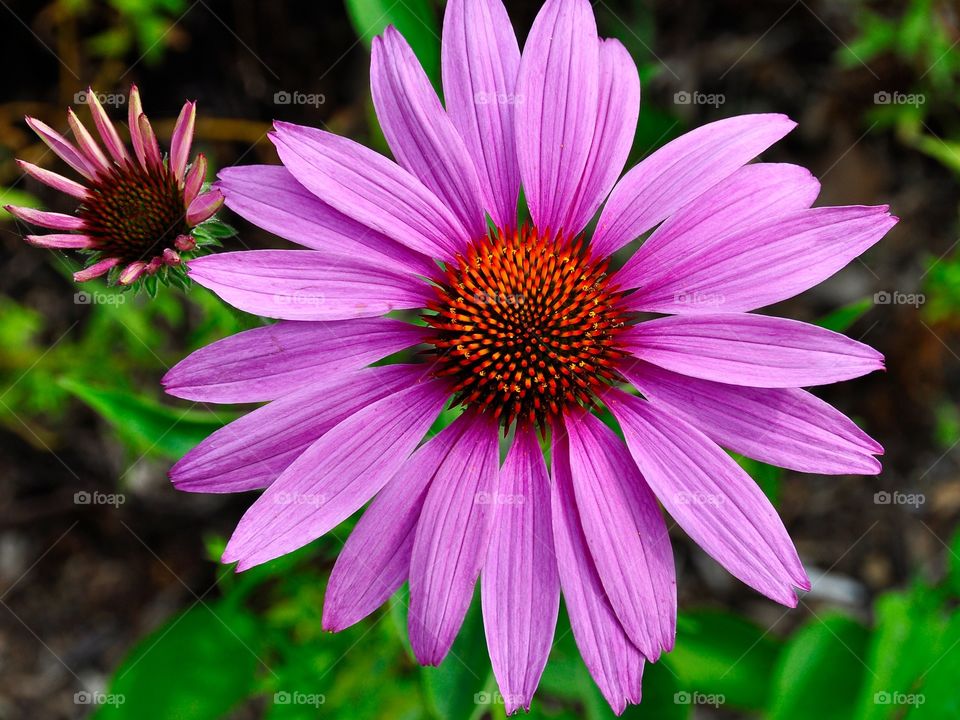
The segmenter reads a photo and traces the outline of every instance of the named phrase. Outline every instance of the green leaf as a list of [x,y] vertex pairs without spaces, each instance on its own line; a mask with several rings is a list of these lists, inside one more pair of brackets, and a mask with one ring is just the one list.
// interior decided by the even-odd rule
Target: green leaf
[[822,327],[835,332],[845,332],[858,320],[873,307],[873,298],[867,297],[842,307],[826,315],[815,323]]
[[775,506],[779,504],[779,500],[783,470],[777,467],[735,453],[731,453],[736,462],[752,477],[768,498]]
[[882,596],[875,605],[876,627],[868,653],[868,666],[872,669],[860,697],[858,720],[876,720],[902,716],[904,703],[897,698],[908,698],[916,694],[923,675],[928,672],[936,659],[935,652],[943,638],[945,623],[935,593],[919,585],[911,593],[892,593]]
[[97,720],[219,720],[254,690],[255,676],[260,663],[258,659],[259,646],[254,619],[239,608],[222,603],[198,605],[178,616],[141,641],[117,669],[95,716]]
[[781,646],[761,628],[732,614],[718,611],[699,611],[680,615],[678,622],[678,631],[675,649],[663,659],[675,673],[681,690],[708,698],[722,696],[723,704],[745,709],[759,710],[767,706],[774,666]]
[[858,622],[838,613],[814,619],[790,638],[782,652],[774,674],[772,698],[773,702],[768,715],[768,720],[848,720],[853,714],[866,671],[864,660],[869,639],[869,630]]
[[9,205],[34,208],[39,207],[40,201],[35,197],[29,193],[11,188],[6,188],[0,187],[0,221],[13,220],[13,216],[8,211],[4,209],[4,206]]
[[421,672],[430,706],[436,717],[442,720],[466,720],[480,717],[493,705],[502,704],[502,699],[494,692],[488,690],[491,668],[486,648],[479,594],[477,592],[454,644],[441,666],[434,668],[424,667]]
[[960,693],[957,689],[960,676],[960,615],[954,615],[939,646],[929,657],[928,668],[921,677],[923,683],[920,692],[906,695],[905,699],[908,703],[907,720],[955,720],[960,717]]
[[152,454],[171,459],[178,459],[212,433],[236,417],[234,414],[173,408],[162,405],[153,400],[122,391],[107,390],[93,387],[74,379],[64,378],[58,384],[90,407],[110,423],[121,438],[137,452]]
[[346,6],[352,24],[358,36],[369,46],[373,38],[381,33],[389,25],[394,25],[410,44],[435,87],[439,87],[440,55],[440,33],[437,15],[431,0],[404,0],[400,3],[393,0],[346,0]]
[[947,562],[949,570],[948,577],[948,586],[954,595],[960,597],[960,528],[959,526],[949,545]]

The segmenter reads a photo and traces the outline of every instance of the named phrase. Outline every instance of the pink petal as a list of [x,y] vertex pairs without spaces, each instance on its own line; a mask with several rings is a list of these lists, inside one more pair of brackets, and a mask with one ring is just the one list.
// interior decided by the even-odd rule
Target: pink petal
[[510,228],[516,224],[520,179],[516,151],[514,128],[515,107],[521,102],[515,91],[520,62],[520,53],[516,37],[505,8],[500,0],[449,0],[446,7],[442,37],[442,66],[443,86],[448,114],[464,141],[477,169],[480,184],[487,199],[486,208],[497,228]]
[[96,172],[90,161],[67,140],[61,135],[41,121],[29,117],[25,119],[28,125],[53,152],[77,172],[91,180],[95,178]]
[[623,169],[634,140],[640,104],[640,82],[637,68],[628,51],[617,40],[600,40],[600,79],[598,112],[594,134],[582,181],[576,191],[576,199],[566,220],[561,223],[571,233],[579,233],[593,217],[613,187]]
[[95,247],[95,241],[88,235],[70,233],[66,234],[26,235],[24,239],[28,243],[36,247],[51,249],[89,249]]
[[627,635],[649,661],[656,662],[662,652],[672,650],[676,631],[676,582],[672,549],[666,526],[655,499],[630,457],[622,441],[593,414],[585,413],[578,417],[567,417],[570,470],[583,530],[597,570],[610,602]]
[[121,263],[120,258],[106,258],[80,271],[74,273],[73,277],[76,282],[84,282],[92,280],[106,274],[110,270]]
[[88,191],[84,186],[63,176],[22,160],[16,160],[17,164],[24,172],[40,182],[45,184],[59,191],[81,200],[86,200],[88,196]]
[[675,372],[717,382],[755,387],[780,388],[827,384],[857,377],[883,368],[883,356],[868,346],[821,327],[783,318],[741,313],[725,313],[713,315],[681,316],[665,317],[641,323],[629,329],[621,336],[624,347],[636,357]]
[[372,403],[412,386],[423,375],[423,369],[417,366],[392,365],[318,377],[315,382],[253,411],[213,433],[172,467],[170,477],[177,489],[190,492],[217,493],[237,492],[267,487],[310,446],[332,428]]
[[79,120],[72,109],[68,109],[67,114],[68,124],[72,131],[77,144],[87,160],[90,167],[95,169],[98,174],[110,170],[111,164],[92,136]]
[[437,266],[426,256],[412,250],[381,233],[354,220],[321,200],[299,183],[285,167],[261,165],[225,168],[219,172],[219,185],[225,196],[227,206],[242,217],[287,240],[313,249],[324,250],[328,248],[390,264],[416,274],[428,276],[436,274]]
[[190,277],[239,309],[261,316],[281,319],[326,321],[379,316],[394,310],[423,307],[431,295],[428,284],[409,276],[397,274],[351,256],[303,250],[255,250],[223,253],[195,258],[188,263]]
[[517,85],[517,96],[523,100],[517,109],[517,148],[523,187],[532,218],[538,228],[574,232],[563,225],[577,196],[591,150],[599,102],[599,41],[592,9],[588,0],[547,0],[534,21],[523,51]]
[[462,436],[466,423],[462,416],[417,450],[374,499],[359,521],[344,546],[331,573],[325,594],[322,625],[325,630],[336,632],[359,622],[382,604],[407,580],[416,529],[427,490],[438,470]]
[[659,410],[650,403],[616,390],[605,395],[605,402],[619,422],[631,453],[642,474],[672,517],[701,547],[736,577],[773,600],[792,607],[797,604],[792,585],[809,591],[810,585],[793,545],[777,513],[758,486],[732,459],[702,433],[681,420]]
[[147,153],[146,146],[139,119],[143,112],[141,100],[138,89],[136,85],[131,85],[128,101],[128,124],[131,140],[135,154],[141,166],[146,169],[147,167]]
[[120,274],[117,281],[121,285],[131,285],[148,271],[148,263],[141,261],[135,261],[127,266]]
[[53,212],[47,212],[30,208],[5,205],[4,209],[16,217],[28,223],[51,229],[72,231],[84,229],[85,223],[83,219],[77,216]]
[[685,134],[656,151],[628,172],[613,190],[601,215],[592,243],[594,255],[602,257],[610,254],[638,237],[725,178],[792,130],[796,124],[783,115],[762,114],[733,117],[708,124]]
[[189,207],[193,201],[199,194],[206,179],[207,169],[207,163],[204,153],[199,153],[186,175],[184,182],[184,201],[186,206]]
[[497,493],[498,455],[497,427],[486,415],[470,415],[465,420],[469,425],[437,471],[426,496],[416,531],[410,566],[410,604],[408,618],[410,641],[417,660],[424,665],[438,665],[447,654],[463,621],[486,555],[494,518],[495,505],[487,501]]
[[519,428],[501,471],[495,504],[496,516],[482,576],[482,605],[487,644],[495,676],[509,714],[522,707],[528,711],[552,646],[559,607],[560,585],[553,545],[553,533],[550,512],[550,486],[544,459],[534,430]]
[[[682,266],[687,259],[716,246],[726,244],[728,236],[777,217],[809,208],[819,194],[820,184],[807,169],[791,164],[757,163],[744,166],[668,218],[641,246],[616,276],[616,282],[625,288],[651,286],[669,268]],[[686,305],[702,305],[690,298]],[[718,297],[713,307],[723,305]]]
[[145,155],[144,168],[158,168],[162,166],[162,156],[157,138],[151,125],[146,115],[141,113],[137,120],[137,124],[142,141]]
[[238,333],[200,349],[183,360],[162,378],[166,392],[177,397],[200,402],[239,403],[269,401],[315,382],[317,378],[344,371],[356,370],[394,353],[423,341],[423,328],[384,317],[343,321],[319,322],[292,322],[286,321]]
[[382,36],[375,38],[372,45],[371,88],[374,105],[386,138],[398,163],[420,179],[455,215],[471,237],[478,238],[486,235],[486,223],[477,171],[462,139],[444,110],[428,78],[409,45],[394,27],[388,26]]
[[414,176],[377,153],[350,140],[320,130],[284,123],[275,123],[278,132],[271,136],[283,163],[299,182],[324,201],[360,223],[384,234],[416,251],[432,257],[449,260],[465,248],[472,238],[460,222],[428,188]]
[[114,161],[120,163],[129,162],[129,156],[116,130],[100,103],[96,93],[89,87],[86,94],[88,104],[97,130],[104,144]]
[[552,519],[559,574],[564,600],[575,640],[588,670],[614,712],[621,715],[628,703],[637,704],[641,701],[641,687],[644,657],[627,637],[607,598],[606,593],[591,556],[578,511],[571,473],[568,442],[560,426],[553,428],[553,473]]
[[196,102],[187,102],[183,107],[176,123],[172,136],[169,162],[171,171],[178,180],[183,181],[193,139],[196,111]]
[[670,264],[643,262],[639,289],[628,298],[629,307],[636,310],[684,314],[749,311],[792,297],[825,280],[876,243],[898,221],[882,207],[827,207],[805,210],[769,219],[729,234],[720,241],[708,243]]
[[296,550],[331,530],[365,504],[399,469],[420,441],[441,410],[447,398],[447,384],[432,380],[406,389],[367,406],[333,428],[315,442],[274,481],[244,515],[224,551],[223,563],[239,562],[237,570],[244,570]]
[[721,384],[677,374],[640,361],[634,366],[620,370],[654,404],[695,426],[720,445],[761,461],[803,472],[823,474],[879,474],[881,465],[872,455],[883,453],[882,448],[847,417],[825,402],[803,390],[793,388],[779,389],[751,388]]
[[192,200],[187,209],[186,216],[186,222],[189,227],[193,227],[211,218],[220,208],[223,205],[224,199],[220,191],[216,189],[212,189],[199,195]]

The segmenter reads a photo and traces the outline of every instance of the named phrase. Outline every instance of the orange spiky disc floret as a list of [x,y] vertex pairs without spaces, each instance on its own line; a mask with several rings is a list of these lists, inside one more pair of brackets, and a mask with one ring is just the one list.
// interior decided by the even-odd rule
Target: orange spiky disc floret
[[445,278],[435,285],[437,300],[429,302],[424,318],[434,329],[435,375],[451,379],[455,401],[491,413],[507,428],[514,420],[544,427],[550,417],[558,416],[566,406],[592,406],[598,389],[619,379],[616,366],[624,356],[616,340],[629,319],[621,304],[622,294],[607,280],[607,261],[595,262],[581,238],[569,239],[526,226],[516,231],[497,231],[473,244],[465,255],[448,265]]

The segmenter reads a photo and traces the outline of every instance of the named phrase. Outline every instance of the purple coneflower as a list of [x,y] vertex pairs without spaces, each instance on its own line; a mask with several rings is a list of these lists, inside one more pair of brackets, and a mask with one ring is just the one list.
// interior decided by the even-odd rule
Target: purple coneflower
[[[371,501],[346,543],[329,580],[323,616],[324,628],[337,631],[362,620],[409,580],[409,632],[417,659],[432,666],[446,657],[479,580],[490,657],[509,712],[528,707],[550,651],[562,591],[577,644],[595,681],[617,713],[640,699],[642,667],[674,644],[676,609],[675,566],[660,503],[692,538],[735,576],[780,604],[796,605],[795,589],[811,587],[791,541],[769,500],[722,447],[765,462],[813,473],[878,473],[881,447],[838,411],[799,387],[843,381],[882,368],[882,356],[863,344],[812,325],[748,312],[794,296],[835,273],[881,238],[896,223],[884,207],[812,207],[820,186],[807,170],[788,164],[746,164],[795,126],[783,115],[749,115],[714,122],[672,141],[619,178],[635,134],[640,90],[636,66],[619,42],[599,38],[588,0],[547,0],[521,54],[504,7],[498,0],[449,0],[442,39],[445,110],[406,41],[391,27],[373,45],[371,90],[395,163],[352,141],[317,129],[277,122],[273,139],[284,166],[238,167],[219,174],[228,206],[257,225],[310,249],[226,253],[190,261],[189,275],[236,307],[282,321],[222,340],[186,358],[164,378],[169,393],[199,402],[269,402],[211,436],[172,469],[175,486],[194,492],[264,491],[241,520],[222,558],[243,570],[290,552],[328,532]],[[463,411],[452,425],[424,440],[446,403]],[[638,250],[612,273],[611,256],[655,228]],[[418,362],[370,365],[416,345]],[[530,210],[530,224],[516,221],[521,184]],[[596,415],[600,405],[610,410],[626,442]],[[502,463],[497,449],[500,432],[513,439]],[[538,435],[550,438],[551,469],[546,466]],[[592,237],[583,231],[600,212]]]
[[77,282],[88,281],[108,273],[122,285],[130,285],[143,276],[153,275],[163,268],[180,268],[183,254],[196,250],[199,240],[192,235],[197,226],[210,219],[224,202],[219,190],[203,191],[207,165],[202,153],[188,166],[195,121],[195,102],[185,103],[173,131],[170,154],[165,161],[150,122],[142,111],[138,88],[132,85],[128,102],[129,130],[134,153],[128,151],[92,88],[85,93],[103,149],[70,108],[66,115],[75,144],[39,120],[27,117],[26,122],[50,149],[85,179],[83,184],[24,161],[17,161],[26,174],[81,201],[74,215],[10,206],[5,209],[27,223],[57,231],[47,235],[26,235],[27,242],[43,248],[81,250],[89,256],[84,268],[73,275]]

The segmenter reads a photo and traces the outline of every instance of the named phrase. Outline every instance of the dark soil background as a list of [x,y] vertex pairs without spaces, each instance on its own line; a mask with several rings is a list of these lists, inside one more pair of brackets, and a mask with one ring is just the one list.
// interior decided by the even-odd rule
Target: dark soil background
[[[664,65],[644,87],[642,113],[656,109],[678,121],[672,132],[742,112],[786,112],[800,127],[764,157],[807,165],[824,183],[819,204],[889,204],[902,221],[879,245],[832,280],[775,311],[805,321],[878,291],[921,292],[928,259],[943,256],[956,244],[960,186],[951,171],[864,120],[877,91],[908,91],[913,72],[891,58],[843,70],[835,56],[852,34],[856,2],[699,0],[640,2],[597,0],[596,8],[603,33],[620,37],[640,60]],[[74,504],[77,490],[113,492],[126,461],[107,425],[78,403],[57,430],[56,456],[25,441],[23,433],[0,433],[0,719],[74,717],[73,692],[108,675],[137,639],[211,589],[223,569],[208,560],[203,538],[229,532],[250,500],[177,494],[165,479],[166,465],[155,460],[139,461],[127,500],[119,509]],[[840,605],[868,619],[871,598],[918,576],[934,580],[943,574],[948,540],[960,514],[960,453],[935,439],[937,405],[956,401],[960,387],[960,328],[947,320],[934,324],[912,306],[876,305],[848,333],[880,349],[887,357],[888,372],[825,389],[820,395],[856,419],[887,448],[883,474],[876,478],[785,475],[780,510],[807,566],[830,576],[789,615],[733,580],[678,535],[680,606],[709,605],[742,611],[776,635],[788,631],[823,604]],[[63,109],[86,82],[120,88],[135,79],[153,120],[173,119],[185,97],[200,100],[198,136],[217,164],[278,162],[265,134],[273,117],[330,128],[365,140],[368,57],[339,2],[198,2],[177,22],[173,46],[159,65],[86,63],[82,54],[62,55],[93,27],[57,23],[57,4],[9,1],[2,4],[0,158],[7,173],[9,157],[28,141],[20,116],[33,112],[60,129]],[[74,291],[47,253],[25,246],[14,223],[0,225],[0,292],[47,315],[52,341],[85,315],[71,300]],[[918,509],[874,503],[877,490],[923,493],[926,501]],[[327,101],[319,106],[276,106],[273,95],[281,90],[322,93]],[[675,105],[674,94],[685,90],[724,94],[722,106]],[[521,38],[525,36],[539,2],[507,2]],[[249,247],[278,242],[231,217]],[[32,186],[48,205],[59,208],[63,201]],[[236,717],[257,717],[257,709],[248,706]]]

